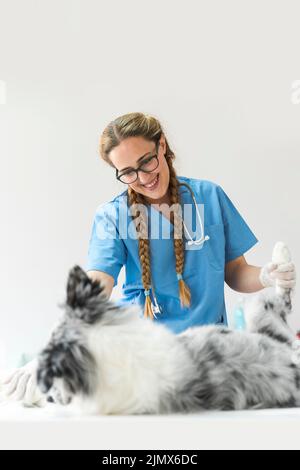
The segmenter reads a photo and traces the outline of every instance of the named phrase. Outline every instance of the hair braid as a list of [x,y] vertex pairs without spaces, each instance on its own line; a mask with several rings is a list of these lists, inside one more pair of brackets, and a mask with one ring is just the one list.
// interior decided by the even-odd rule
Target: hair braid
[[[151,285],[151,277],[150,254],[150,245],[148,235],[148,226],[147,215],[143,209],[146,205],[141,206],[144,202],[143,196],[137,193],[132,188],[128,187],[128,197],[131,214],[134,221],[138,238],[139,248],[139,254],[142,270],[142,281],[144,289],[149,293]],[[146,298],[144,310],[144,316],[153,319],[153,313],[152,311],[150,295],[146,295]],[[139,219],[139,225],[137,222]]]
[[191,300],[191,295],[190,290],[182,278],[184,263],[184,244],[182,236],[183,232],[183,224],[181,211],[180,206],[180,198],[178,188],[178,182],[176,177],[176,173],[172,164],[171,158],[167,158],[167,162],[169,167],[170,177],[169,189],[170,193],[171,207],[172,205],[171,219],[174,225],[174,247],[176,266],[176,270],[179,286],[179,294],[181,306],[190,306]]

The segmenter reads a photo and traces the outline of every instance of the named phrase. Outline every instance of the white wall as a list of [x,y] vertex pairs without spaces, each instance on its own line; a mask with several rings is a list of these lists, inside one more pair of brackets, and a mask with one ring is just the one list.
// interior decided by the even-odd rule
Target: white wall
[[[100,161],[96,150],[100,133],[110,120],[127,112],[142,111],[156,115],[162,122],[171,145],[177,155],[177,174],[213,180],[225,189],[260,241],[246,256],[248,262],[260,265],[270,260],[273,245],[278,239],[289,243],[296,265],[300,266],[299,239],[299,208],[300,106],[297,99],[292,100],[291,86],[300,76],[299,50],[300,38],[299,26],[300,4],[296,1],[219,1],[129,0],[125,1],[0,0],[0,78],[6,86],[6,105],[2,95],[0,110],[1,199],[0,346],[11,364],[17,361],[21,352],[33,353],[42,346],[59,311],[57,304],[63,300],[67,273],[74,263],[85,263],[93,215],[97,206],[124,189],[115,182],[112,169]],[[226,288],[229,311],[239,295]],[[300,314],[293,318],[294,326],[300,326]],[[299,309],[299,292],[294,307]]]

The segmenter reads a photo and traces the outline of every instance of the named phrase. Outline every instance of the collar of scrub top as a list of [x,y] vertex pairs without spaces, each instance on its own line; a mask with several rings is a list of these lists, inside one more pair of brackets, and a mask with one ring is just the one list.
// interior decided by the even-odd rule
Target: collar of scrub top
[[[207,241],[208,241],[210,237],[204,234],[204,226],[200,212],[197,203],[194,193],[190,185],[186,182],[182,182],[178,185],[187,187],[191,195],[196,211],[196,215],[198,219],[200,225],[201,231],[201,236],[199,239],[193,240],[188,230],[183,219],[183,224],[186,235],[189,239],[187,243],[190,245],[203,245]],[[154,303],[151,301],[152,312],[155,318],[157,318],[156,313],[161,314],[162,310],[158,303],[153,286],[153,284],[151,281],[151,288],[153,296]],[[144,289],[145,296],[150,296],[150,289]],[[183,278],[181,273],[177,273],[177,277],[178,281]]]

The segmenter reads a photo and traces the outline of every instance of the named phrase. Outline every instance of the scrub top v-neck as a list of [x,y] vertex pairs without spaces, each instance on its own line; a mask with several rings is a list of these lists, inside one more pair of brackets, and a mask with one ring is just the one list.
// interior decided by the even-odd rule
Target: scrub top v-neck
[[[227,320],[224,295],[224,286],[225,264],[247,252],[258,240],[225,192],[220,186],[210,181],[181,176],[177,176],[178,181],[188,183],[192,188],[203,221],[204,233],[210,239],[200,246],[187,244],[187,237],[183,238],[185,248],[183,278],[191,292],[191,307],[181,307],[175,265],[174,240],[174,226],[167,217],[158,210],[148,204],[148,229],[150,245],[150,260],[152,283],[161,311],[153,321],[160,322],[175,333],[179,333],[193,326],[221,323],[227,325]],[[118,304],[135,303],[141,306],[142,317],[145,297],[141,276],[141,267],[138,251],[138,242],[133,222],[129,214],[127,194],[126,190],[110,201],[98,206],[92,226],[86,270],[97,270],[105,272],[113,277],[115,287],[121,267],[125,265],[125,281],[122,286],[122,296]],[[201,237],[196,217],[195,207],[189,190],[184,186],[179,186],[180,197],[185,222],[193,239]],[[186,209],[189,216],[186,219]]]

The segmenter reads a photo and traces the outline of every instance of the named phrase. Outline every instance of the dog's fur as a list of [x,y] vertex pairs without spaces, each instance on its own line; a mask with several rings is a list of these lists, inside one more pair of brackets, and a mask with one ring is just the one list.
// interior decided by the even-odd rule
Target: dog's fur
[[283,297],[274,295],[270,300],[257,295],[254,305],[247,305],[245,313],[249,331],[237,331],[218,325],[192,327],[177,336],[160,323],[142,317],[142,311],[137,305],[117,306],[105,297],[103,285],[91,280],[78,265],[69,272],[64,318],[53,332],[49,343],[40,354],[37,378],[40,389],[55,401],[64,404],[72,403],[84,413],[115,414],[148,414],[186,412],[208,409],[231,410],[251,408],[290,407],[300,406],[300,362],[293,359],[294,334],[287,325],[286,318],[291,309],[290,296],[288,291]]

